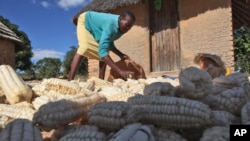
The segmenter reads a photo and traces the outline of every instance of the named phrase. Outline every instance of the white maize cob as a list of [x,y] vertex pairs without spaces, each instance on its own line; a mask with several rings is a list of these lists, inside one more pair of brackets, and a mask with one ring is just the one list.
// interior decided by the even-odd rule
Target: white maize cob
[[144,84],[136,84],[138,85],[134,85],[128,88],[128,92],[134,94],[143,94],[143,91],[146,85]]
[[[33,105],[36,110],[38,110],[41,106],[50,102],[52,102],[67,98],[72,98],[76,96],[77,94],[76,95],[72,95],[62,94],[57,92],[53,90],[49,90],[47,94],[45,95],[40,96],[35,98],[32,102]],[[80,95],[82,95],[81,93]]]
[[0,68],[0,84],[8,101],[10,104],[14,104],[22,101],[26,101],[30,102],[32,97],[32,91],[30,87],[25,83],[21,77],[19,77],[12,67],[8,65],[1,65]]
[[129,98],[134,96],[138,94],[132,93],[119,93],[121,94],[117,94],[109,95],[105,97],[106,99],[106,101],[125,101],[125,103],[128,99]]
[[91,91],[94,91],[95,89],[95,84],[93,80],[89,80],[86,82],[79,82],[79,86],[82,88],[87,89]]
[[102,96],[106,98],[106,101],[127,101],[128,98],[133,96],[136,94],[132,93],[129,93],[125,91],[124,90],[124,89],[114,86],[105,86],[101,87],[100,91],[97,92]]
[[103,86],[103,88],[102,86],[98,92],[101,96],[105,97],[110,96],[117,94],[125,93],[127,92],[123,89],[119,87],[113,86]]
[[44,84],[50,89],[48,90],[53,90],[63,94],[73,94],[71,95],[77,94],[81,91],[81,87],[78,84],[74,83],[71,82],[66,80],[55,78],[51,78],[49,79],[44,79],[42,83],[43,84]]
[[157,78],[152,78],[142,79],[138,79],[139,82],[144,84],[147,85],[152,84],[150,83],[161,82],[167,82],[171,84],[172,86],[176,86],[180,85],[179,80],[178,78],[174,79],[159,77],[155,77]]
[[33,116],[35,112],[35,110],[28,107],[21,107],[14,105],[0,104],[0,116],[7,116],[13,118],[22,118],[32,120]]
[[92,77],[86,82],[90,81],[94,81],[95,88],[96,87],[106,86],[110,86],[113,84],[110,82],[96,77]]
[[31,109],[35,109],[34,108],[32,104],[27,102],[28,101],[25,101],[21,102],[14,104],[15,106],[22,107],[26,107]]
[[35,95],[40,96],[47,94],[48,90],[49,92],[49,87],[45,84],[40,84],[36,85],[32,87],[32,91],[33,91]]

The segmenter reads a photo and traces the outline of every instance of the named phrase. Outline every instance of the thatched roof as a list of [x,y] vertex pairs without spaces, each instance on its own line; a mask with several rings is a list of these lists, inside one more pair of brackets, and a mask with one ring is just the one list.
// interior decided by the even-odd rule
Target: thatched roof
[[143,0],[93,0],[91,3],[79,11],[73,18],[73,22],[76,26],[77,20],[77,19],[79,15],[80,14],[86,11],[93,10],[91,11],[107,12],[111,10],[116,9],[118,7],[131,5],[136,4],[142,1]]
[[21,39],[12,31],[6,26],[1,22],[0,23],[0,38],[6,39],[12,41],[16,44],[16,51],[18,51],[24,49],[25,46]]

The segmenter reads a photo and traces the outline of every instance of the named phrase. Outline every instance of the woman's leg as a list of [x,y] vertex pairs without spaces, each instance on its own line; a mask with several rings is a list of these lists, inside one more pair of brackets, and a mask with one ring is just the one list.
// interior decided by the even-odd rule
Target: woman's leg
[[78,55],[80,54],[75,54],[75,55],[72,61],[70,70],[68,79],[69,81],[73,79],[74,79],[75,74],[77,69],[78,69],[79,65],[80,64],[83,57],[84,56]]
[[99,77],[100,79],[104,79],[105,78],[106,64],[105,62],[101,61],[99,61]]

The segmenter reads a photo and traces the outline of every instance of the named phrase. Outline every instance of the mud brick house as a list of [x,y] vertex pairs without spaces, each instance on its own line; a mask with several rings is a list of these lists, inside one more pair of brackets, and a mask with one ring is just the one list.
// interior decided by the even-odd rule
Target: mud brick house
[[[249,24],[249,0],[94,0],[94,1],[79,11],[79,13],[89,10],[113,13],[118,14],[127,9],[132,10],[135,14],[137,19],[134,27],[127,33],[114,43],[119,49],[127,54],[138,63],[143,66],[147,76],[160,76],[163,74],[175,75],[179,73],[181,69],[191,65],[193,65],[193,59],[196,54],[200,52],[205,53],[211,53],[219,55],[225,63],[226,67],[233,69],[234,67],[233,34],[233,29],[238,27],[243,24]],[[93,60],[89,60],[89,76],[98,76],[98,61]],[[117,60],[119,58],[110,55]]]
[[16,52],[21,50],[25,47],[23,43],[19,37],[17,37],[17,35],[2,23],[0,21],[0,65],[2,65],[3,64],[13,66],[11,67],[15,68],[15,54]]

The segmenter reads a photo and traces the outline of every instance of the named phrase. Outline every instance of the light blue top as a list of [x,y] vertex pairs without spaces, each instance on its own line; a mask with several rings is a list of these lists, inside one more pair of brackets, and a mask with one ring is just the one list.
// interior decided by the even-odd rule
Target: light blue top
[[101,59],[102,58],[108,55],[109,55],[109,50],[114,47],[114,41],[122,36],[122,34],[119,30],[118,20],[119,16],[120,15],[116,15],[107,13],[102,13],[91,11],[87,11],[89,12],[86,12],[85,22],[85,26],[88,31],[92,34],[95,40],[99,43],[98,50],[98,55]]

